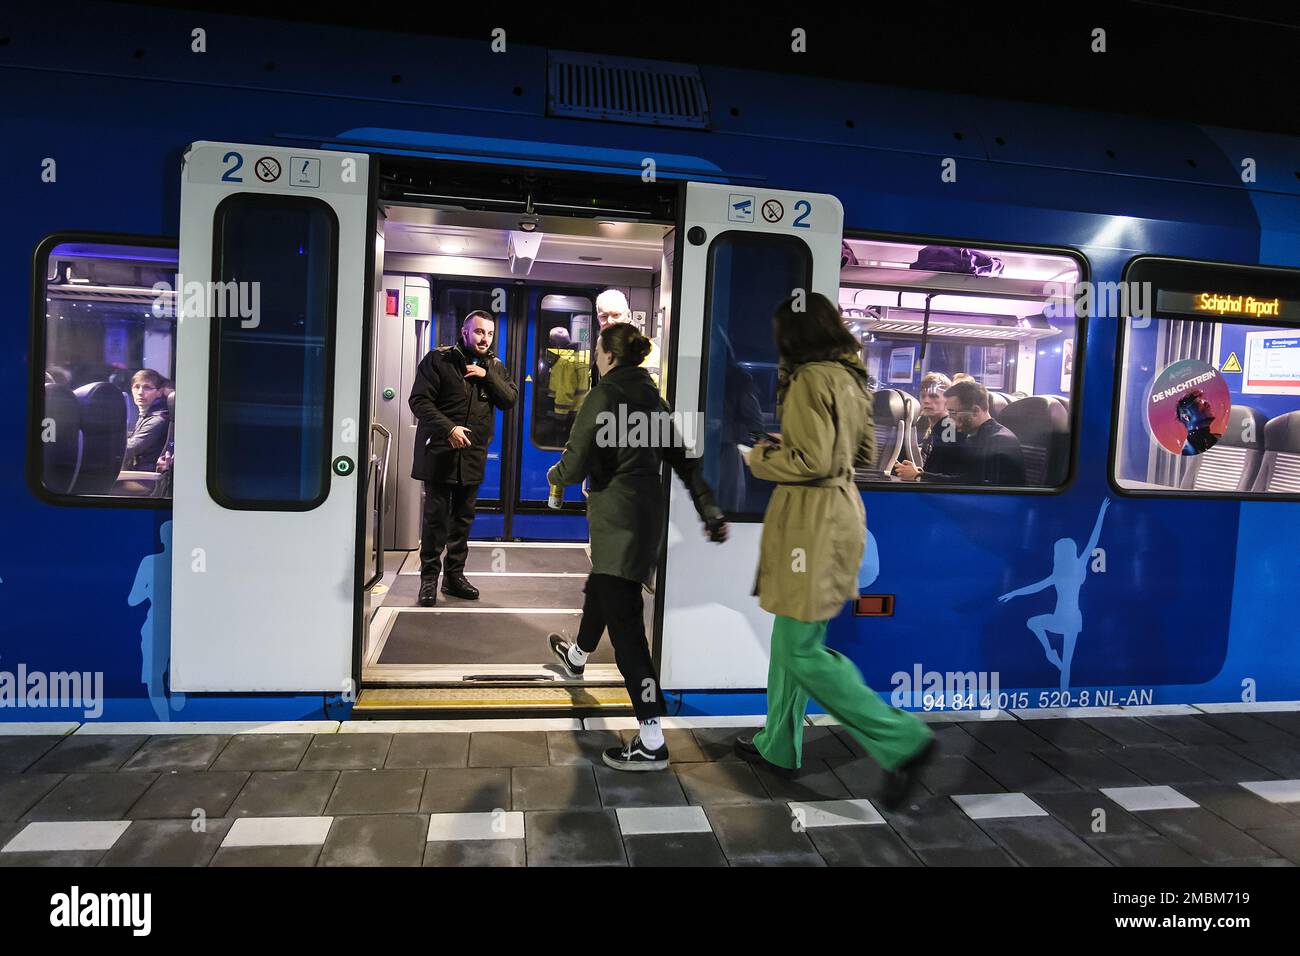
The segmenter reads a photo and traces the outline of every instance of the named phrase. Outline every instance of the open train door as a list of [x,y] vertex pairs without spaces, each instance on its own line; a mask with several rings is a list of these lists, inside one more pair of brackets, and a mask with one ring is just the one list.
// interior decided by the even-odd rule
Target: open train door
[[660,577],[660,621],[655,633],[663,685],[668,690],[765,688],[772,619],[752,595],[766,495],[753,492],[754,480],[741,472],[735,436],[724,425],[736,403],[729,394],[738,379],[754,383],[753,391],[774,428],[775,347],[771,338],[771,317],[778,303],[802,288],[838,301],[844,207],[834,195],[691,182],[687,184],[677,268],[680,293],[674,337],[672,404],[675,411],[699,410],[703,427],[696,429],[697,452],[703,452],[705,472],[731,522],[730,540],[721,546],[706,541],[686,489],[675,476],[671,482],[666,567]]
[[358,529],[368,431],[362,401],[366,307],[369,167],[365,155],[197,141],[185,155],[181,197],[175,449],[171,687],[181,691],[342,691],[352,675],[354,629],[358,620]]

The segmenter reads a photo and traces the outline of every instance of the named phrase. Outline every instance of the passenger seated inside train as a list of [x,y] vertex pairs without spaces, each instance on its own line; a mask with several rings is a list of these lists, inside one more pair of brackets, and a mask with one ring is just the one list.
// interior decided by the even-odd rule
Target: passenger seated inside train
[[899,461],[893,472],[905,481],[924,481],[971,485],[1020,486],[1025,485],[1025,465],[1019,440],[1011,431],[996,422],[989,414],[990,395],[984,386],[973,382],[957,382],[947,389],[945,395],[946,412],[965,439],[954,445],[953,454],[944,456],[941,471],[918,467],[911,461]]
[[136,372],[131,381],[131,395],[140,414],[127,436],[125,454],[122,467],[124,471],[156,471],[155,466],[167,443],[171,419],[163,377],[156,371],[146,368]]
[[942,473],[951,469],[941,462],[945,454],[952,449],[963,433],[957,430],[954,422],[948,417],[945,402],[946,391],[953,383],[943,372],[930,372],[923,376],[920,383],[922,417],[917,427],[919,460],[914,463],[919,467],[929,466],[933,471]]

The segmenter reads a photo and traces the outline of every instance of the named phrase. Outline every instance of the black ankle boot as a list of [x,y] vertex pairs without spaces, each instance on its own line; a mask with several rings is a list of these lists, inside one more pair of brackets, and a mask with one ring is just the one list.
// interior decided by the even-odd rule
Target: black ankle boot
[[418,599],[418,605],[422,607],[432,607],[436,605],[437,595],[437,577],[432,578],[422,577],[421,582]]
[[447,573],[444,578],[442,589],[443,593],[467,600],[477,600],[479,596],[479,590],[469,583],[463,573]]

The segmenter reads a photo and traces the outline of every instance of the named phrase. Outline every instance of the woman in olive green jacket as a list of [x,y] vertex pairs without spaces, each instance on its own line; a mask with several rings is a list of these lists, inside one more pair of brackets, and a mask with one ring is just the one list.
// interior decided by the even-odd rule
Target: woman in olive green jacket
[[782,303],[775,316],[775,337],[781,361],[778,376],[778,412],[782,430],[779,444],[760,442],[745,458],[754,477],[777,483],[765,512],[755,592],[763,609],[775,615],[768,680],[768,714],[764,729],[752,738],[737,738],[739,755],[788,773],[801,767],[802,726],[809,697],[817,701],[887,771],[886,806],[896,806],[911,788],[916,770],[932,751],[933,735],[915,715],[890,707],[866,685],[852,661],[825,646],[826,627],[857,594],[857,574],[866,540],[865,510],[853,476],[854,464],[867,465],[873,452],[872,397],[868,376],[858,354],[859,344],[845,327],[836,306],[820,294],[812,294],[804,311],[794,311],[795,298]]
[[720,543],[728,536],[725,522],[696,458],[687,458],[679,430],[662,428],[671,412],[642,364],[651,342],[628,323],[610,323],[599,334],[596,357],[600,381],[586,397],[575,419],[563,457],[547,474],[551,486],[577,484],[590,476],[587,514],[591,545],[592,572],[587,579],[582,619],[576,641],[570,642],[558,633],[548,636],[552,651],[569,678],[581,678],[587,656],[594,651],[606,627],[641,729],[630,745],[605,751],[604,763],[619,770],[663,770],[669,763],[659,719],[664,712],[661,692],[644,631],[642,585],[649,582],[658,563],[665,508],[661,464],[666,460],[685,484],[711,539]]

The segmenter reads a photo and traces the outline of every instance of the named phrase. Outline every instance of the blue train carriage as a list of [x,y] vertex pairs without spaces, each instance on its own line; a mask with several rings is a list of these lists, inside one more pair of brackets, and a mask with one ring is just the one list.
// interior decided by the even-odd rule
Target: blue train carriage
[[[141,11],[134,53],[101,42],[122,28],[90,6],[60,25],[57,70],[38,13],[16,15],[0,60],[13,137],[4,179],[15,211],[0,260],[16,320],[8,323],[7,527],[17,543],[1,570],[0,719],[164,720],[499,712],[602,713],[620,709],[612,658],[594,659],[579,689],[542,664],[545,631],[575,625],[586,561],[582,492],[571,489],[559,514],[544,507],[544,476],[587,389],[598,293],[616,288],[662,353],[660,384],[676,409],[700,413],[695,444],[734,524],[724,547],[704,543],[682,488],[672,481],[667,548],[648,607],[654,651],[681,713],[760,713],[769,622],[749,594],[767,488],[738,466],[736,437],[775,426],[772,306],[798,288],[839,300],[875,380],[877,460],[859,476],[871,530],[858,579],[863,596],[832,623],[830,642],[905,706],[972,709],[1290,700],[1300,695],[1293,622],[1282,601],[1296,508],[1299,309],[1295,140],[731,70],[588,57],[521,47],[493,60],[479,43],[316,29],[310,59],[285,26],[250,24],[205,14],[210,46],[194,52],[188,15]],[[409,475],[414,423],[405,402],[416,362],[475,307],[496,315],[497,350],[521,388],[515,408],[498,416],[468,570],[485,587],[482,607],[415,608],[421,487]],[[987,389],[991,415],[1016,435],[1025,465],[1022,485],[980,488],[902,481],[892,464],[919,459],[926,374],[967,375]],[[623,68],[679,92],[674,104],[594,103],[589,81]],[[322,70],[361,41],[384,64],[370,76]],[[460,76],[454,93],[418,81],[427,62]],[[49,101],[87,104],[74,120],[39,107]]]

